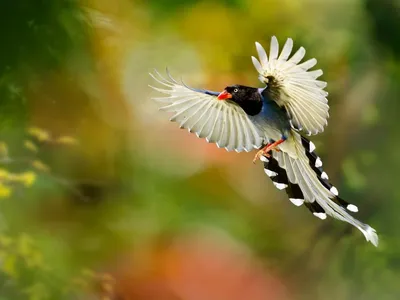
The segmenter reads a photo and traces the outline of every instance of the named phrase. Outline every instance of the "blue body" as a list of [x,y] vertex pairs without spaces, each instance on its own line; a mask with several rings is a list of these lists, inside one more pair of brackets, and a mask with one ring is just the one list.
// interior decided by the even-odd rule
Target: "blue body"
[[290,121],[287,113],[284,108],[279,106],[276,102],[269,98],[269,97],[265,91],[265,89],[259,89],[259,93],[262,99],[263,103],[261,111],[256,117],[255,120],[258,123],[260,123],[260,118],[264,120],[265,124],[281,133],[283,139],[286,139],[291,129]]

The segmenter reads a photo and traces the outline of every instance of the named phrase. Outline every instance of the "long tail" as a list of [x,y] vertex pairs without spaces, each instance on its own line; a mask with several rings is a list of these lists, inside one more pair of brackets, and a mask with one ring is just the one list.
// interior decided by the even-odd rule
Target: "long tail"
[[376,246],[378,245],[378,237],[375,230],[370,226],[359,221],[349,214],[349,212],[353,213],[358,211],[357,206],[349,203],[339,197],[337,188],[330,183],[328,176],[322,169],[322,162],[315,152],[315,145],[309,140],[297,133],[294,133],[294,142],[297,149],[298,158],[293,158],[283,151],[279,152],[273,150],[271,158],[262,157],[265,172],[271,179],[276,187],[281,190],[285,189],[291,202],[297,206],[305,205],[315,216],[321,219],[326,219],[327,214],[332,217],[349,223],[358,228],[364,235],[366,239]]

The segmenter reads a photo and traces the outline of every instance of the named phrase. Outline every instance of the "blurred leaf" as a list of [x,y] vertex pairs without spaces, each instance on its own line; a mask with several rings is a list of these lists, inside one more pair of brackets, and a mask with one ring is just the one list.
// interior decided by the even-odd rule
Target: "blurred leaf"
[[363,164],[367,166],[371,166],[372,164],[376,163],[377,157],[377,153],[370,151],[363,151],[358,155],[360,155],[360,159]]
[[30,300],[39,300],[48,299],[50,295],[49,294],[48,290],[44,283],[38,282],[23,290],[28,295],[29,299]]
[[24,257],[26,264],[28,268],[38,268],[42,269],[45,267],[42,253],[38,252],[39,251],[35,251],[31,253],[30,254],[30,255]]
[[362,117],[362,123],[365,125],[371,126],[377,124],[379,120],[379,116],[380,117],[378,109],[373,105],[366,105],[363,110]]
[[[170,17],[176,13],[181,11],[186,8],[190,8],[200,2],[205,2],[200,0],[177,0],[173,1],[165,0],[150,0],[148,2],[153,10],[160,16],[166,16]],[[227,6],[236,6],[241,3],[241,0],[217,0],[212,3],[219,4],[223,4]]]
[[3,180],[8,178],[9,177],[9,173],[8,170],[1,168],[0,169],[0,180]]
[[66,0],[53,2],[37,1],[33,2],[23,0],[19,2],[0,2],[0,33],[2,46],[0,50],[0,96],[1,130],[15,133],[25,126],[27,118],[27,92],[31,86],[41,75],[43,71],[52,70],[65,64],[73,53],[77,52],[84,53],[87,47],[87,33],[85,16],[79,5],[79,1],[73,0]]
[[[25,67],[53,67],[57,66],[64,61],[66,55],[75,48],[85,46],[86,31],[84,29],[86,23],[78,2],[74,0],[66,0],[49,3],[41,1],[37,2],[23,1],[19,3],[12,2],[6,3],[1,1],[0,10],[0,30],[2,38],[2,46],[0,60],[0,74],[3,73],[7,66],[15,67],[20,64]],[[14,34],[7,34],[11,31]]]
[[364,175],[358,170],[357,165],[354,159],[348,159],[344,160],[343,166],[344,174],[347,180],[346,181],[349,187],[350,187],[355,190],[359,190],[365,187],[366,183],[366,179]]
[[10,196],[12,192],[12,190],[9,186],[3,185],[5,184],[0,183],[0,198],[6,198]]
[[38,170],[44,172],[48,172],[50,171],[50,167],[43,163],[43,162],[39,160],[35,160],[32,162],[32,166]]
[[22,233],[19,237],[16,242],[16,250],[19,255],[23,257],[29,256],[32,252],[33,241],[31,237],[25,233]]
[[28,129],[28,132],[29,134],[37,139],[42,142],[47,141],[49,141],[51,138],[49,132],[46,131],[42,129],[36,127],[32,127]]
[[8,157],[8,147],[6,143],[4,142],[0,142],[0,157],[5,158],[3,157]]
[[5,235],[0,235],[0,246],[3,247],[7,247],[11,245],[13,241],[11,238]]
[[16,268],[16,264],[17,258],[16,254],[11,254],[9,253],[4,257],[2,266],[1,267],[2,271],[12,278],[16,278],[18,275],[17,269]]
[[391,29],[400,27],[400,21],[399,14],[400,6],[399,1],[385,0],[364,0],[366,11],[369,14],[374,35],[376,40],[389,49],[399,58],[400,48],[400,33],[396,30],[394,31]]
[[94,271],[86,268],[81,271],[82,275],[82,276],[86,277],[91,278],[91,279],[95,277],[95,275],[96,275]]
[[38,148],[32,141],[28,140],[27,139],[24,143],[24,147],[29,150],[36,153],[38,152]]
[[[35,173],[31,171],[27,171],[27,172],[22,173],[19,175],[18,176],[18,180],[22,182],[26,187],[28,187],[32,186],[36,179],[36,175]],[[42,167],[41,165],[40,167]]]
[[78,142],[75,138],[68,136],[61,136],[63,137],[59,137],[56,141],[56,143],[62,144],[65,145],[77,145],[78,143]]

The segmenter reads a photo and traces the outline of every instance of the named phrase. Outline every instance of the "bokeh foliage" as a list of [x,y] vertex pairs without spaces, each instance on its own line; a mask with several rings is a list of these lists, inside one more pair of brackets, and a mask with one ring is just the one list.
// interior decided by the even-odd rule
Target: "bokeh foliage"
[[[0,6],[0,133],[0,299],[193,299],[185,292],[190,284],[190,270],[203,279],[200,289],[209,292],[207,299],[330,299],[399,299],[400,289],[397,280],[400,274],[400,245],[399,224],[400,193],[397,189],[400,141],[398,131],[400,65],[399,60],[398,4],[394,1],[362,0],[321,1],[311,0],[158,1],[94,0],[84,2],[70,1],[3,2]],[[168,65],[174,74],[183,76],[188,84],[218,90],[232,83],[259,85],[249,57],[255,54],[254,40],[267,45],[271,35],[276,35],[281,43],[289,36],[307,49],[307,57],[316,57],[328,84],[331,117],[325,133],[313,139],[331,178],[339,188],[341,195],[360,208],[359,218],[377,229],[381,240],[377,249],[365,242],[358,231],[346,224],[330,219],[323,222],[312,217],[306,209],[293,207],[282,193],[275,190],[258,165],[251,164],[252,154],[227,153],[167,123],[150,100],[148,71]],[[227,296],[236,273],[251,274],[250,284],[238,285],[235,295]],[[203,268],[210,261],[222,270]],[[205,280],[218,274],[218,284]],[[255,295],[249,286],[261,286]],[[217,241],[207,239],[216,233]],[[194,239],[195,248],[187,246]],[[232,262],[225,259],[237,255]]]

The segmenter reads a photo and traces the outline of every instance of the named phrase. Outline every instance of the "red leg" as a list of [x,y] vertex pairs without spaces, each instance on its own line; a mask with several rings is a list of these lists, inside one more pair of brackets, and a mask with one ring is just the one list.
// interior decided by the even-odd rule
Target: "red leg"
[[277,146],[285,141],[287,139],[281,139],[277,141],[276,142],[267,144],[267,145],[260,150],[258,151],[253,160],[253,163],[255,163],[262,155],[266,157],[268,157],[271,155],[267,153],[272,150],[280,151],[278,150],[280,149],[276,149]]

